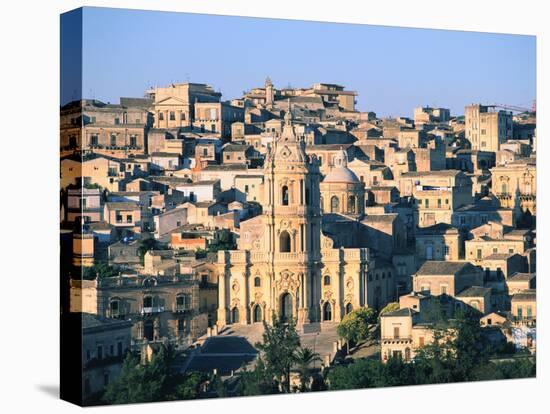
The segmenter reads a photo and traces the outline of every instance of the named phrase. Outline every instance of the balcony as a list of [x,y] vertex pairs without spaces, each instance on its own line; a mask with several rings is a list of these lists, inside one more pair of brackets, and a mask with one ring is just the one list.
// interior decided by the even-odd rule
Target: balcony
[[165,308],[162,306],[152,306],[150,307],[142,307],[140,313],[143,315],[148,315],[160,313],[164,312]]
[[184,313],[189,312],[192,310],[190,305],[182,305],[174,304],[172,308],[172,312],[175,313]]
[[396,344],[412,344],[412,336],[402,336],[396,337],[392,336],[388,337],[385,336],[381,338],[381,344],[385,345]]
[[309,257],[308,253],[302,252],[286,252],[282,253],[275,253],[274,257],[274,261],[277,262],[281,262],[290,261],[294,262],[297,261],[303,263],[307,262]]

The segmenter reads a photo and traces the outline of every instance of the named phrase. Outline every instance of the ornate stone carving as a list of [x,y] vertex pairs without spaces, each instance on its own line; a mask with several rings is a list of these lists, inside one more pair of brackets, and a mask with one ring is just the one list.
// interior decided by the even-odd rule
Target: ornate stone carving
[[263,297],[263,293],[261,292],[256,292],[254,296],[254,302],[257,304],[261,303],[262,297]]
[[253,242],[253,248],[256,250],[260,250],[261,248],[261,241],[259,239],[255,239]]
[[279,292],[284,291],[293,291],[298,288],[300,284],[299,280],[298,275],[286,270],[281,272],[278,278],[275,283],[277,288]]
[[322,247],[325,249],[332,249],[334,244],[332,239],[323,235],[322,236]]
[[290,149],[285,144],[285,147],[281,150],[280,154],[282,158],[286,159],[289,158],[292,153]]
[[344,304],[351,303],[353,303],[353,295],[351,294],[347,294],[344,299]]

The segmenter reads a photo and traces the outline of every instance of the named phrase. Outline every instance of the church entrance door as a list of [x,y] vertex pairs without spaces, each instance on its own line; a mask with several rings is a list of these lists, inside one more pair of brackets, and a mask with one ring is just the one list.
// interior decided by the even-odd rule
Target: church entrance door
[[280,310],[280,314],[283,320],[287,321],[288,320],[293,317],[292,306],[292,298],[289,292],[285,293],[281,296]]

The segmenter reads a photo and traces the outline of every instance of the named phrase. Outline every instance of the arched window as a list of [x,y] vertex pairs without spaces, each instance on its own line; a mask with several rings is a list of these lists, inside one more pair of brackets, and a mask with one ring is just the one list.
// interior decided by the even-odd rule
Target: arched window
[[262,322],[262,311],[260,305],[255,305],[253,309],[253,322],[255,323]]
[[352,312],[353,310],[353,305],[351,303],[347,303],[347,305],[345,307],[345,314],[348,314]]
[[527,181],[527,179],[524,184],[524,194],[529,195],[531,195],[531,181]]
[[305,191],[305,203],[306,205],[310,205],[310,192],[309,188],[306,188]]
[[508,191],[507,183],[503,182],[501,185],[501,194],[505,195],[509,192]]
[[148,309],[153,307],[153,298],[151,295],[147,295],[143,297],[143,307],[144,309]]
[[256,287],[260,287],[261,285],[261,278],[258,276],[257,275],[254,279],[254,286]]
[[178,294],[176,298],[176,311],[181,312],[185,311],[190,309],[191,305],[191,296],[188,294]]
[[337,196],[333,196],[331,199],[331,211],[332,213],[336,213],[339,212],[339,200]]
[[231,311],[231,323],[234,324],[239,322],[239,311],[237,307],[234,307]]
[[325,302],[323,306],[323,321],[331,321],[332,319],[332,308],[329,302]]
[[353,214],[357,213],[356,212],[356,197],[352,195],[348,197],[348,213]]
[[280,314],[282,319],[286,321],[293,317],[292,302],[292,296],[287,292],[281,296],[280,303]]
[[326,286],[330,285],[331,283],[331,279],[330,275],[326,275],[324,276],[324,280],[323,284]]
[[147,320],[144,322],[143,329],[143,337],[149,341],[155,340],[154,339],[154,322],[151,320]]
[[280,247],[279,251],[283,253],[290,252],[291,252],[291,241],[289,233],[286,231],[282,231],[280,235],[280,241],[279,239]]
[[113,299],[110,300],[109,307],[110,317],[113,318],[117,318],[121,316],[122,315],[121,308],[120,300],[117,298]]
[[282,205],[287,206],[289,205],[289,197],[288,186],[284,185],[281,190],[281,201]]

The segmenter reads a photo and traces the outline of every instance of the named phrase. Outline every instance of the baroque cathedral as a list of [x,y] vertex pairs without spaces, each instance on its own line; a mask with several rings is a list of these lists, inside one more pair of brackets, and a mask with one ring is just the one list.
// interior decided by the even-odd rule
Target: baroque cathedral
[[297,136],[290,111],[285,116],[283,131],[269,150],[264,167],[262,214],[241,223],[238,250],[219,251],[217,264],[219,277],[218,306],[218,325],[222,327],[229,324],[248,324],[272,321],[273,315],[286,319],[293,318],[300,325],[316,322],[338,322],[347,313],[359,307],[368,306],[380,307],[393,297],[395,286],[391,264],[377,258],[364,239],[369,235],[359,222],[364,215],[365,186],[347,166],[347,157],[344,151],[334,157],[332,170],[323,178],[319,169],[319,161],[315,155],[306,155],[304,139]]

